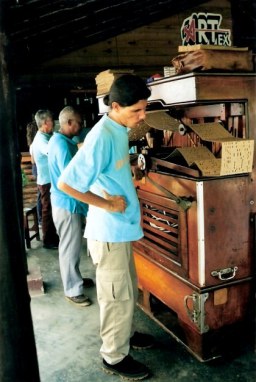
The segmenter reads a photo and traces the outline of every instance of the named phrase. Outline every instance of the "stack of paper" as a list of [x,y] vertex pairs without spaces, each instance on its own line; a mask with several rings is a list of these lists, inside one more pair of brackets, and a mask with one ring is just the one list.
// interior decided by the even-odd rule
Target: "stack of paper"
[[109,93],[110,88],[114,80],[124,74],[131,74],[135,71],[131,70],[125,70],[119,69],[115,70],[109,69],[98,74],[95,79],[97,87],[97,95],[101,95]]

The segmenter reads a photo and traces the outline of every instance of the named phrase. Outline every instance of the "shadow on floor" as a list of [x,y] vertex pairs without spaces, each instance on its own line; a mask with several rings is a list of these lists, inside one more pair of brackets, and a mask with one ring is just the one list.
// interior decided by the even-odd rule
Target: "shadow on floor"
[[[113,382],[121,379],[117,376],[107,375],[101,369],[102,360],[99,351],[101,343],[99,332],[99,310],[97,302],[95,287],[84,291],[94,301],[91,306],[84,308],[79,308],[66,301],[63,294],[58,261],[58,250],[45,250],[40,242],[33,241],[31,249],[27,251],[28,263],[29,270],[40,266],[44,287],[44,294],[32,297],[31,307],[41,380],[43,382]],[[256,355],[249,346],[244,349],[239,349],[238,355],[231,359],[223,359],[209,363],[201,363],[197,360],[179,343],[147,316],[138,307],[135,312],[136,330],[153,334],[156,340],[156,348],[143,351],[130,351],[133,357],[149,366],[152,374],[149,380],[153,382],[168,382],[172,381],[181,382],[210,382],[256,382]],[[85,247],[81,260],[81,270],[83,277],[91,277],[95,279],[95,270],[90,257],[87,256]]]

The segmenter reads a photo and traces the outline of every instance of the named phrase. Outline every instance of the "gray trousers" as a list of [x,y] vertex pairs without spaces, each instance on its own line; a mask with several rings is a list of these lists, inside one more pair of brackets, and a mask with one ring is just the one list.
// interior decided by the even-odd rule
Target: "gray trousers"
[[83,294],[83,280],[79,269],[82,243],[82,222],[84,218],[82,215],[72,213],[64,209],[52,206],[52,213],[55,226],[60,239],[59,244],[59,258],[60,270],[64,291],[65,296],[72,297]]
[[122,243],[106,243],[94,241],[88,239],[88,248],[94,264],[96,265],[96,280],[97,294],[100,310],[100,335],[103,342],[100,351],[103,358],[110,364],[115,364],[119,362],[129,353],[130,345],[129,345],[132,332],[134,308],[137,301],[138,292],[136,271],[132,251],[132,247],[130,242]]

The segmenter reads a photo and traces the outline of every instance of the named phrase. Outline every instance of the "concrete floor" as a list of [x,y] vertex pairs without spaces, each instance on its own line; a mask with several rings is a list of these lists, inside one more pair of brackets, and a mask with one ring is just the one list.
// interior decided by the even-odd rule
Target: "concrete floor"
[[[64,299],[59,270],[57,250],[47,250],[42,248],[42,243],[33,240],[31,249],[27,250],[28,265],[31,275],[36,269],[40,269],[44,284],[44,292],[32,297],[31,306],[40,372],[41,382],[113,382],[121,379],[117,376],[105,374],[101,369],[102,360],[99,351],[101,343],[99,335],[99,311],[95,288],[85,290],[86,294],[92,299],[93,303],[90,307],[78,308]],[[156,348],[143,351],[131,351],[132,356],[138,360],[148,365],[152,373],[150,382],[168,382],[172,381],[181,382],[204,382],[208,381],[215,382],[256,382],[256,354],[249,345],[239,351],[238,355],[229,359],[223,359],[208,363],[201,363],[190,354],[185,348],[147,316],[141,309],[137,308],[135,313],[136,329],[144,332],[153,334],[156,340]],[[85,246],[80,268],[84,277],[91,277],[95,279],[95,270],[90,257],[87,256]]]

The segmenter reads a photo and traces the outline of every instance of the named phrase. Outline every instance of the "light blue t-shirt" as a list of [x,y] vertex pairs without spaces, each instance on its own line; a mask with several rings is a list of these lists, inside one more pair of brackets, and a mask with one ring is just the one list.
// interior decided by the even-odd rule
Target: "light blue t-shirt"
[[30,151],[32,154],[37,167],[37,184],[40,185],[44,185],[50,183],[50,176],[48,166],[48,143],[52,135],[38,131],[36,134],[30,149]]
[[52,206],[59,207],[74,213],[80,214],[86,216],[88,209],[88,205],[77,200],[71,197],[65,193],[58,189],[57,184],[60,176],[63,171],[74,156],[78,150],[77,145],[73,140],[64,135],[60,133],[56,132],[53,136],[49,142],[48,147],[48,163],[50,175],[51,183],[51,200]]
[[82,143],[84,140],[86,136],[89,132],[92,129],[90,128],[83,127],[79,135],[80,136],[74,136],[72,139],[74,142],[78,144],[78,143]]
[[91,130],[86,137],[82,147],[70,162],[59,179],[82,193],[90,191],[98,195],[103,196],[103,190],[112,195],[120,195],[126,197],[127,207],[124,213],[116,212],[109,212],[104,209],[90,205],[87,217],[87,222],[85,232],[85,237],[94,240],[105,242],[119,242],[134,241],[140,239],[143,235],[142,229],[140,225],[140,210],[139,203],[132,178],[129,156],[128,129],[115,122],[105,114],[98,123]]

